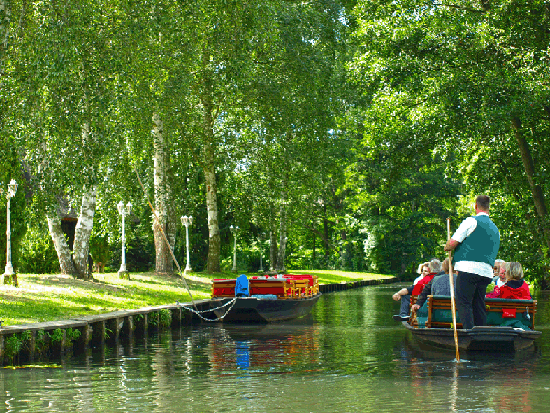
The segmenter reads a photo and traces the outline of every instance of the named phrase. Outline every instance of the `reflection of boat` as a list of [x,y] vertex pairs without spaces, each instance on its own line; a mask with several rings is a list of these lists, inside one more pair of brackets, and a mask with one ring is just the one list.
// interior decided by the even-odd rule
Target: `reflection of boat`
[[233,323],[224,324],[222,328],[225,336],[234,341],[252,341],[259,343],[273,341],[301,340],[300,337],[307,335],[311,335],[313,330],[312,321],[308,315],[297,319],[290,320],[284,323],[241,323],[237,324]]
[[[487,326],[477,327],[470,329],[457,328],[458,347],[463,350],[484,350],[517,351],[532,347],[535,339],[541,336],[542,332],[534,330],[534,319],[536,311],[536,300],[525,300],[495,299],[487,298],[485,302],[487,307]],[[427,343],[439,346],[454,348],[455,344],[454,331],[452,327],[452,318],[450,297],[438,296],[428,296],[428,311],[427,316],[420,316],[416,314],[408,321],[401,322],[417,339]],[[457,327],[461,327],[460,321],[457,314]]]
[[287,320],[297,318],[308,314],[321,295],[319,291],[318,280],[316,276],[306,275],[280,275],[275,277],[265,276],[247,278],[243,275],[234,280],[213,280],[212,295],[210,302],[210,307],[218,318],[223,319],[224,322],[270,322]]

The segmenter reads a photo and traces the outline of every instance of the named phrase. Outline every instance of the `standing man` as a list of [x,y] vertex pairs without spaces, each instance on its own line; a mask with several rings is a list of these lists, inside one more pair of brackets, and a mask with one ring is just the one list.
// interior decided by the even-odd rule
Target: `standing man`
[[484,326],[486,322],[485,295],[487,286],[493,280],[493,268],[500,244],[500,237],[499,230],[489,217],[489,210],[490,198],[485,195],[481,195],[476,198],[475,208],[476,216],[466,218],[445,245],[445,251],[455,250],[453,261],[455,270],[459,272],[456,281],[456,297],[457,311],[464,329],[470,329],[476,326]]

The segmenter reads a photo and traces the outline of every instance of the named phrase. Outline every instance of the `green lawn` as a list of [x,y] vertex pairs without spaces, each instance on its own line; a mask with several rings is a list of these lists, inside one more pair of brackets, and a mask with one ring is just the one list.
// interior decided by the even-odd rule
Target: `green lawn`
[[352,272],[332,270],[297,270],[295,271],[289,271],[289,274],[306,274],[317,275],[319,278],[319,282],[322,284],[338,283],[348,281],[366,280],[381,279],[390,279],[395,277],[393,275],[377,274],[361,272]]
[[[4,325],[10,325],[67,319],[78,316],[104,313],[119,310],[172,304],[177,301],[186,302],[192,300],[180,276],[159,276],[152,273],[130,273],[131,280],[120,280],[115,272],[108,274],[93,274],[94,281],[77,280],[69,276],[57,274],[48,275],[18,274],[19,287],[0,285],[0,318]],[[229,272],[216,274],[191,273],[185,278],[195,300],[209,298],[211,293],[211,280],[215,278],[234,278],[235,274]],[[305,270],[289,272],[295,274],[307,274],[318,275],[320,283],[337,283],[362,279],[381,279],[394,277],[387,275],[333,271],[315,271]]]

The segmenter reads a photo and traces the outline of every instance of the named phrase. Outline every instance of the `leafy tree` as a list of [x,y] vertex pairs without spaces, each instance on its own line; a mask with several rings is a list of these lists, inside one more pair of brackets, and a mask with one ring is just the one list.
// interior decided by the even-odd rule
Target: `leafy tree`
[[[510,178],[517,183],[524,179],[523,185],[517,189],[524,197],[526,192],[531,193],[531,205],[525,206],[534,220],[531,251],[548,251],[548,229],[545,202],[545,181],[538,178],[546,168],[546,159],[537,156],[545,146],[547,85],[540,81],[548,70],[544,59],[548,46],[548,7],[543,1],[528,2],[506,0],[473,2],[383,1],[360,1],[355,11],[360,23],[357,38],[363,49],[359,49],[351,69],[357,82],[364,87],[368,107],[379,106],[385,100],[393,103],[387,106],[389,116],[399,116],[409,124],[407,130],[416,143],[408,147],[415,151],[421,141],[443,153],[452,151],[458,162],[448,162],[452,168],[460,168],[465,181],[472,184],[467,193],[488,192],[497,200],[495,207],[516,202],[503,184],[507,178],[501,173],[505,170],[519,174]],[[503,227],[523,227],[520,214],[497,217],[513,222],[498,222]],[[490,152],[508,155],[492,163],[482,162],[495,157]],[[393,147],[397,146],[406,134],[392,136]],[[519,160],[523,166],[522,172],[515,168]],[[540,264],[531,270],[540,274]],[[502,251],[510,251],[504,243]]]

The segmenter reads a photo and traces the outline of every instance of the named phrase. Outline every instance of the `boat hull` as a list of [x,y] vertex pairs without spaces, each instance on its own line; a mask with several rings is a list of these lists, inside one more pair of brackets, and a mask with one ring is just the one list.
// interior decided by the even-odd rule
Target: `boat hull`
[[[543,334],[539,331],[524,330],[510,327],[487,326],[485,327],[475,327],[469,330],[461,329],[457,329],[458,346],[460,350],[476,351],[474,350],[487,351],[495,350],[502,351],[519,351],[527,349],[533,346],[535,340]],[[416,328],[403,321],[402,323],[413,335],[417,339],[433,345],[455,349],[454,329],[446,328]]]
[[[231,305],[219,309],[234,298],[218,298],[210,300],[210,307],[218,318],[225,317],[220,321],[227,322],[274,322],[288,320],[301,317],[309,313],[322,294],[318,294],[311,297],[296,299],[278,299],[274,300],[251,297],[238,297],[232,307]],[[232,308],[227,312],[227,307]]]

